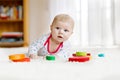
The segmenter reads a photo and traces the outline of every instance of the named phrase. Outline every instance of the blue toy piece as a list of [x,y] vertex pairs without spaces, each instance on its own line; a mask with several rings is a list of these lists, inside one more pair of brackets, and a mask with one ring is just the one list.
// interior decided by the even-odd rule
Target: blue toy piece
[[98,57],[104,57],[105,56],[104,53],[100,53],[99,52]]

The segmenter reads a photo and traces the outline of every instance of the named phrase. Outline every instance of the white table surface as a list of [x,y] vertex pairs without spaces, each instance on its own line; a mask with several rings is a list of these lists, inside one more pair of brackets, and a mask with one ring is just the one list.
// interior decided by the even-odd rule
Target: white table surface
[[[10,55],[6,52],[5,51],[3,55],[1,52],[4,49],[0,50],[0,80],[120,80],[120,50],[118,49],[99,49],[101,50],[95,49],[83,49],[84,52],[85,50],[91,52],[92,56],[92,58],[90,61],[86,62],[70,62],[57,60],[55,61],[37,60],[31,60],[31,62],[18,63],[10,62],[8,58],[8,55]],[[97,56],[97,52],[98,54],[99,52],[103,52],[105,53],[105,57],[101,58]],[[28,50],[24,50],[25,53]],[[10,49],[11,53],[14,53],[11,51]],[[21,51],[20,49],[19,53]],[[5,48],[4,50],[6,50]]]

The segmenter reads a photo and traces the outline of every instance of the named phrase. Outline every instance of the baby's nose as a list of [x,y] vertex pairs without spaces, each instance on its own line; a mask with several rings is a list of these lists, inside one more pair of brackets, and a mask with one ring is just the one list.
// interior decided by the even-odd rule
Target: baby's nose
[[64,31],[65,30],[61,29],[60,28],[59,33],[64,33]]

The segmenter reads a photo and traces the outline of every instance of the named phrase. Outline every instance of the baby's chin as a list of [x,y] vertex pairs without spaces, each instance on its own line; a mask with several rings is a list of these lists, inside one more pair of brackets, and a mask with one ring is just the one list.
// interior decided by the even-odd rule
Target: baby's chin
[[57,43],[61,43],[65,41],[62,40],[57,40]]

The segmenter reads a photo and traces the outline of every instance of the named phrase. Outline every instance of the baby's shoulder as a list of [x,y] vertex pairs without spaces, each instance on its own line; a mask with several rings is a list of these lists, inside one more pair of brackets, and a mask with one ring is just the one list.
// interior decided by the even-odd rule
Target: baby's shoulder
[[38,40],[45,40],[49,37],[50,33],[46,33],[46,34],[41,35],[41,38],[40,36]]
[[63,42],[63,48],[66,48],[71,47],[70,41],[66,40],[68,41]]

